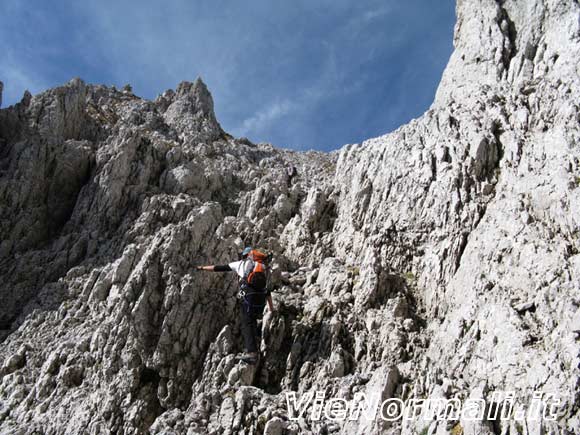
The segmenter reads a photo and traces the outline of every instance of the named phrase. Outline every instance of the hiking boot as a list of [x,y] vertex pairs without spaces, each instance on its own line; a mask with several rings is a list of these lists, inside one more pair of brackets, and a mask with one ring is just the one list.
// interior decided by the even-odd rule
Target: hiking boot
[[255,351],[250,353],[244,353],[239,359],[244,362],[248,364],[253,365],[257,363],[258,361],[258,355]]

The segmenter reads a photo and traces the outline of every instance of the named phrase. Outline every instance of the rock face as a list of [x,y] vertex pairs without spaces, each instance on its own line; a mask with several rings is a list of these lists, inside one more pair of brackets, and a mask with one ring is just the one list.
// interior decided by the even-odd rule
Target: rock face
[[[580,233],[580,70],[580,7],[576,1],[458,1],[455,48],[430,111],[392,133],[330,154],[290,152],[228,136],[215,118],[212,97],[203,82],[185,83],[149,102],[133,95],[129,86],[120,91],[76,80],[0,111],[0,427],[2,433],[89,434],[319,433],[490,434],[572,434],[580,432],[580,261],[578,237]],[[381,399],[475,399],[499,410],[494,393],[514,390],[524,407],[535,390],[562,398],[556,419],[435,420],[423,412],[414,420],[390,422],[382,418],[341,421],[322,411],[320,420],[311,406],[300,419],[291,420],[287,392],[302,396],[322,391],[323,397],[356,401],[358,393]],[[272,251],[276,312],[266,313],[261,323],[263,359],[257,367],[235,361],[241,345],[233,276],[193,271],[195,264],[228,263],[247,244]],[[295,165],[298,175],[290,180],[285,169]]]

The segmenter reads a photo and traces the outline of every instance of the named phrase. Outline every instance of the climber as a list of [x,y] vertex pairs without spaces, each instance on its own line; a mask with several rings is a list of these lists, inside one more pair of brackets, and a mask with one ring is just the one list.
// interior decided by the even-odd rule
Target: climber
[[272,299],[268,281],[267,256],[258,250],[246,246],[241,255],[241,260],[224,265],[217,265],[197,266],[197,270],[224,272],[232,271],[237,272],[240,289],[238,296],[240,303],[241,328],[245,344],[246,352],[240,359],[249,364],[256,364],[258,360],[258,331],[257,320],[262,317],[266,301],[270,311],[274,311]]

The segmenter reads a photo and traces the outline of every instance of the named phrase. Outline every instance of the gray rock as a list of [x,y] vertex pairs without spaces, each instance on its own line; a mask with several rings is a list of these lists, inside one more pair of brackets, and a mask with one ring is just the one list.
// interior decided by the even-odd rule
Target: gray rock
[[[289,423],[286,394],[323,391],[330,397],[351,400],[357,392],[386,398],[471,397],[489,401],[489,391],[510,390],[522,395],[539,388],[562,393],[561,412],[556,421],[525,422],[529,433],[578,433],[579,275],[580,190],[579,117],[579,7],[575,1],[484,2],[458,1],[455,48],[430,111],[392,133],[328,153],[288,151],[227,136],[215,117],[211,95],[202,81],[186,82],[150,101],[104,86],[87,85],[78,79],[36,96],[26,94],[21,103],[0,111],[0,157],[0,273],[0,432],[87,433],[367,433],[491,433],[488,422],[435,423],[424,416],[411,423],[374,421],[316,421],[308,408],[301,419]],[[227,264],[248,244],[273,253],[276,313],[267,313],[260,323],[263,357],[259,367],[236,363],[235,355],[242,351],[234,275],[193,271],[196,264]],[[491,432],[517,432],[515,424],[501,420]],[[298,175],[288,184],[286,167],[295,165]]]
[[532,309],[535,308],[535,303],[532,301],[528,302],[525,302],[514,306],[514,309],[519,313],[523,313]]
[[264,435],[283,435],[284,433],[284,429],[285,425],[283,420],[279,417],[275,417],[268,421],[265,426],[264,431]]
[[0,374],[4,375],[12,373],[24,367],[26,363],[26,356],[27,346],[21,346],[16,353],[9,357],[5,362],[0,370]]

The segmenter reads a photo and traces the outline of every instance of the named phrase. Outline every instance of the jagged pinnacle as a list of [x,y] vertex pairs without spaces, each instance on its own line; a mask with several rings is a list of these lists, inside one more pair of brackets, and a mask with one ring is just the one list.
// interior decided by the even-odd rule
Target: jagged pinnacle
[[212,95],[205,84],[199,76],[193,83],[186,81],[180,83],[177,87],[175,95],[165,114],[166,122],[175,127],[179,131],[205,135],[209,139],[213,140],[222,135],[223,131],[216,118],[214,111],[214,105]]

